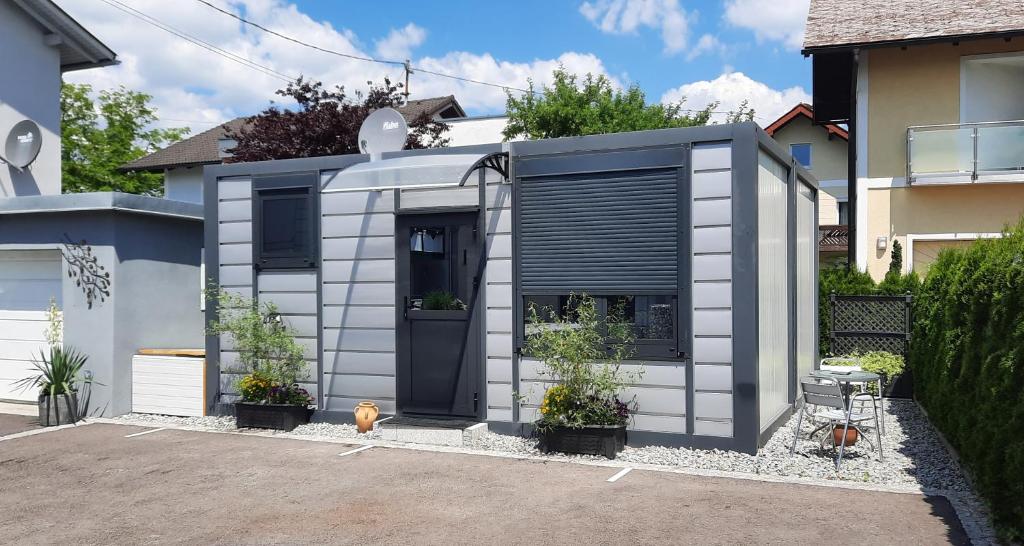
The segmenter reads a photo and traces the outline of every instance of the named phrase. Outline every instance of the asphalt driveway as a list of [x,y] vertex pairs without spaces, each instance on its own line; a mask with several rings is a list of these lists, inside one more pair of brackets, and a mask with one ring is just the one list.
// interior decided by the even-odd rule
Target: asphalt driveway
[[9,414],[0,413],[0,437],[27,431],[39,428],[38,417],[32,416]]
[[618,469],[580,465],[376,447],[339,457],[356,446],[238,435],[165,430],[125,438],[148,429],[118,425],[94,424],[0,442],[0,543],[77,543],[110,544],[150,542],[231,544],[246,543],[787,543],[901,543],[912,544],[968,543],[948,503],[943,498],[693,476],[635,470],[612,482],[607,481]]

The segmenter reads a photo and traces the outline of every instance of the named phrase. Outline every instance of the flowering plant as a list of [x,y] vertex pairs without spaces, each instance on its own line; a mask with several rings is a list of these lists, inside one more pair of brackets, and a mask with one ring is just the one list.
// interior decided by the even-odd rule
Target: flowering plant
[[630,411],[635,404],[635,398],[624,402],[618,397],[626,385],[636,382],[643,375],[642,367],[631,373],[621,370],[621,361],[633,355],[635,336],[632,324],[623,318],[623,309],[609,309],[607,317],[600,317],[595,299],[586,295],[570,294],[564,314],[550,309],[538,310],[535,305],[530,305],[525,353],[541,361],[540,373],[555,383],[546,390],[539,410],[540,416],[535,424],[539,430],[560,426],[580,428],[590,425],[626,425]]

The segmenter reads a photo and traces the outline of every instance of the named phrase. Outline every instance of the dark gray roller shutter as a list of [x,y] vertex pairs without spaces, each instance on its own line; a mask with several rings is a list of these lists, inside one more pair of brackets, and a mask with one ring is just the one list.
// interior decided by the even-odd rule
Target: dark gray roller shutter
[[678,247],[678,167],[577,174],[544,175],[519,179],[519,230],[521,285],[524,292],[586,291],[592,294],[675,292],[677,287]]

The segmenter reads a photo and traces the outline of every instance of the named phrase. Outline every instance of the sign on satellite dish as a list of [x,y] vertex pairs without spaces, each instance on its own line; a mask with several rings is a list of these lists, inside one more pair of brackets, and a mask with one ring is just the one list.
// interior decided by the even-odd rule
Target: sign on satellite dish
[[29,166],[38,156],[42,142],[41,132],[37,124],[30,120],[24,120],[14,125],[6,139],[3,158],[5,162],[19,169]]
[[383,108],[372,112],[363,122],[358,133],[359,148],[362,153],[376,155],[386,152],[400,151],[404,148],[408,135],[408,127],[404,118],[397,110],[390,108]]

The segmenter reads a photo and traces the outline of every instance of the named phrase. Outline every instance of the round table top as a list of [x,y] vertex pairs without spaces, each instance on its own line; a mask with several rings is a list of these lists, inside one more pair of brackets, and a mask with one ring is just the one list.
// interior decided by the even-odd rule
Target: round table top
[[815,377],[829,379],[844,383],[856,383],[877,381],[881,378],[877,373],[862,371],[848,371],[815,370],[810,374]]

